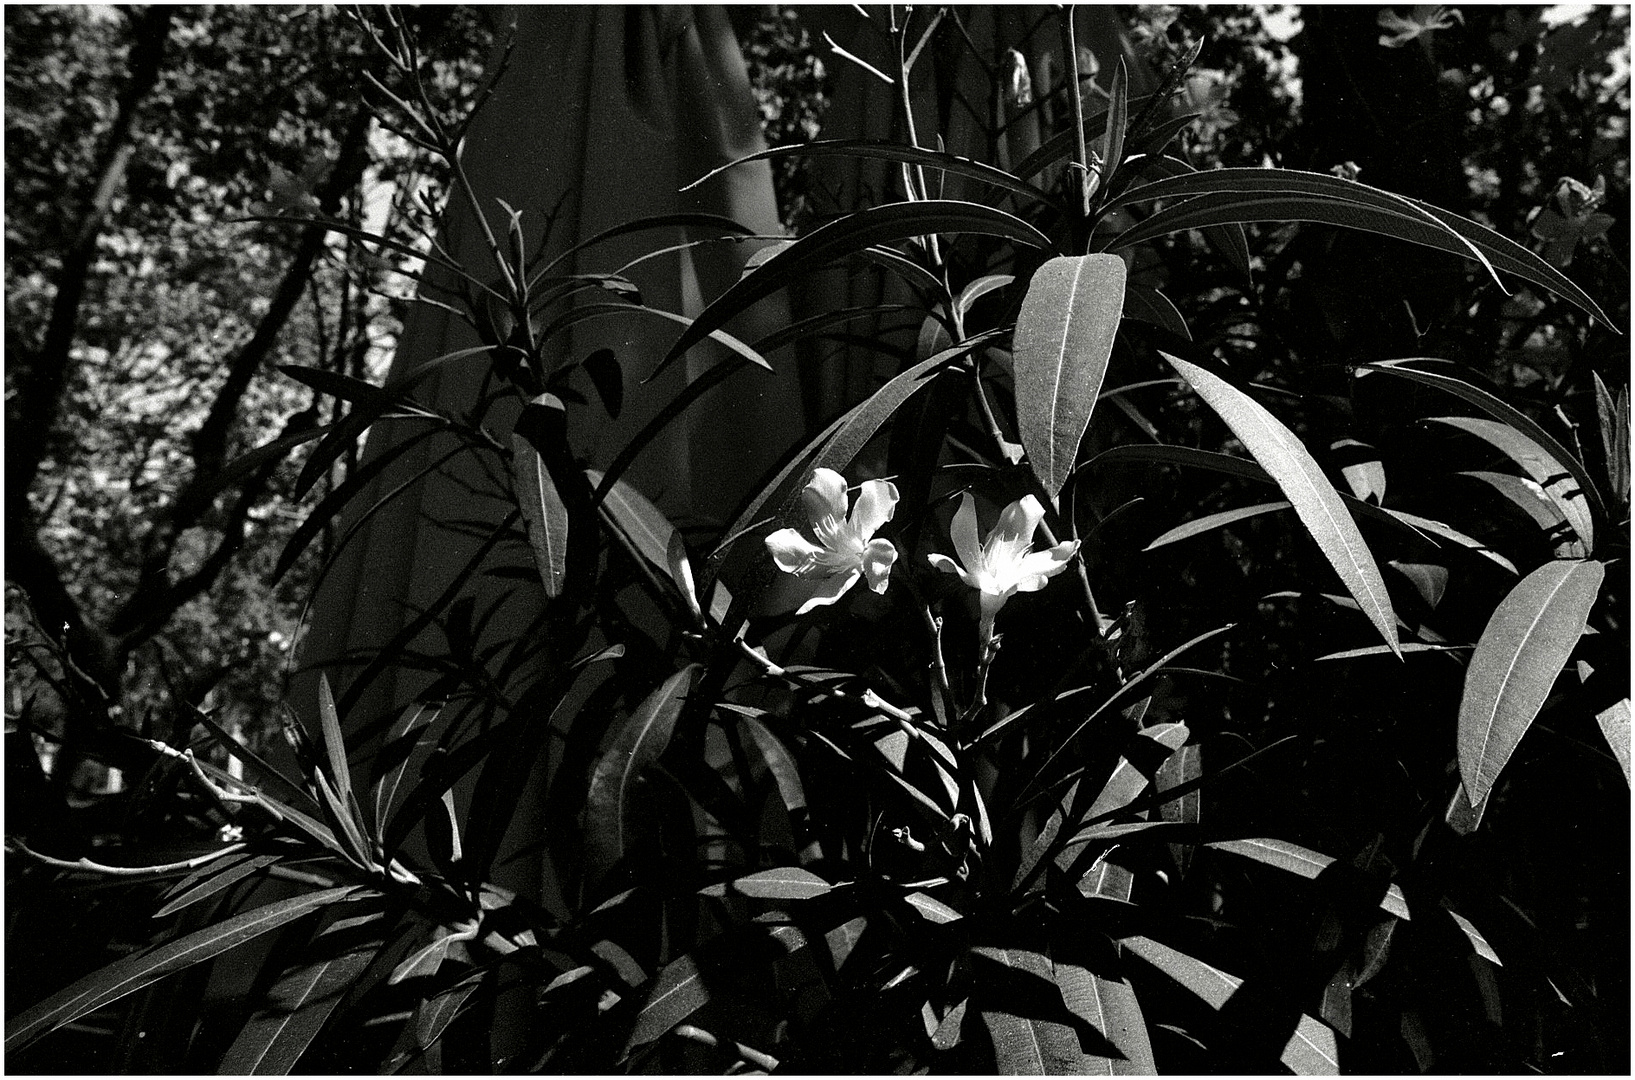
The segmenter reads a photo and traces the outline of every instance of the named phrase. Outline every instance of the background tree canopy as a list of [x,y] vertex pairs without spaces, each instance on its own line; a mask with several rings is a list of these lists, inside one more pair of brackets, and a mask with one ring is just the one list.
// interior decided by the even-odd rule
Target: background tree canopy
[[[38,851],[70,854],[212,834],[216,818],[149,781],[155,741],[186,746],[201,711],[254,749],[282,743],[286,684],[315,584],[342,538],[334,515],[361,463],[356,445],[305,477],[305,446],[348,402],[280,372],[291,365],[379,385],[392,358],[454,181],[447,163],[383,120],[390,104],[363,75],[392,79],[380,20],[329,7],[6,7],[6,828]],[[1486,429],[1428,422],[1426,397],[1352,397],[1352,371],[1387,357],[1443,357],[1462,364],[1626,493],[1609,523],[1625,530],[1598,601],[1604,639],[1627,641],[1627,467],[1603,433],[1627,422],[1629,252],[1629,8],[1132,5],[1116,11],[1137,82],[1187,70],[1148,119],[1177,118],[1168,152],[1190,168],[1275,167],[1346,178],[1451,211],[1521,243],[1607,310],[1594,321],[1556,291],[1524,286],[1503,293],[1471,260],[1316,222],[1250,221],[1242,255],[1206,230],[1162,234],[1125,253],[1131,283],[1167,304],[1111,347],[1115,373],[1135,371],[1133,345],[1217,358],[1249,383],[1301,399],[1298,437],[1330,451],[1360,501],[1383,473],[1430,505],[1458,501],[1496,535],[1514,527],[1520,502],[1470,446]],[[1307,756],[1240,809],[1251,819],[1316,821],[1329,851],[1368,851],[1377,822],[1350,817],[1358,800],[1422,800],[1446,750],[1404,740],[1413,709],[1459,708],[1442,683],[1404,674],[1398,713],[1377,707],[1378,668],[1300,663],[1351,644],[1320,597],[1274,604],[1292,569],[1328,571],[1305,537],[1242,505],[1245,482],[1152,469],[1078,488],[1109,528],[1083,558],[1091,578],[1116,583],[1107,611],[1121,620],[1120,679],[1154,658],[1142,626],[1161,625],[1165,649],[1253,611],[1260,629],[1220,655],[1220,673],[1270,688],[1264,708],[1175,689],[1158,710],[1220,712],[1219,728],[1256,745],[1297,734]],[[1534,1026],[1488,1057],[1474,1019],[1445,1063],[1590,1071],[1627,1069],[1627,792],[1594,730],[1546,726],[1521,748],[1538,785],[1513,795],[1464,867],[1474,885],[1514,895],[1578,981],[1528,1013]],[[73,888],[8,852],[8,994],[32,1004],[143,941],[152,897]],[[760,7],[732,11],[770,147],[822,140],[837,79],[873,78],[800,8]],[[489,61],[507,33],[499,8],[423,7],[404,12],[430,105],[456,117],[482,100]],[[1139,380],[1089,433],[1086,450],[1180,432],[1192,447],[1244,450],[1199,401]],[[866,341],[832,336],[881,378],[806,389],[807,436],[942,346],[918,313]],[[191,1042],[174,1015],[166,1049],[51,1037],[28,1065],[89,1071],[214,1068],[224,1046]],[[858,210],[816,157],[774,158],[778,210],[789,237],[805,236]],[[1224,873],[1191,879],[1184,918],[1226,926],[1220,891],[1299,923],[1300,902]],[[1454,641],[1477,641],[1490,609],[1440,607],[1449,576],[1399,559],[1423,604],[1404,618],[1433,621]],[[1628,691],[1628,655],[1590,643],[1571,704],[1592,717]],[[1047,113],[1002,64],[979,72],[991,100],[950,104],[988,119]],[[925,68],[985,63],[952,17],[925,31]],[[1000,283],[961,301],[975,328],[1018,318]],[[1350,1059],[1361,1068],[1433,1067],[1405,1027],[1402,1045]],[[1114,62],[1082,49],[1087,101],[1111,109]],[[826,643],[822,663],[862,671],[875,660],[870,639]],[[1014,652],[996,670],[1019,685],[1056,677],[1048,648],[1026,665]],[[1543,532],[1504,552],[1545,561],[1586,554]],[[999,243],[961,249],[959,272],[976,280],[994,259]],[[1428,480],[1423,462],[1463,454],[1467,473]],[[928,1003],[927,1038],[960,1024]],[[1149,211],[1123,206],[1108,220],[1135,229]],[[1382,450],[1356,439],[1359,401]],[[1453,586],[1491,587],[1478,571],[1456,570]],[[1167,1060],[1202,1067],[1176,1035]],[[866,1059],[875,1069],[902,1065],[894,1047]],[[1150,544],[1182,515],[1193,532]],[[1230,938],[1239,960],[1270,941]],[[1051,72],[1021,65],[1043,94]],[[808,1064],[848,1065],[809,1048]]]

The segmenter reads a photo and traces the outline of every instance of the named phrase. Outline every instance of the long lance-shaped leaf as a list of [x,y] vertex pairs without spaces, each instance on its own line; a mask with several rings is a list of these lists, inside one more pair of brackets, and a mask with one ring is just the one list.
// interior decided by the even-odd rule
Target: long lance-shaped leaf
[[1469,802],[1474,806],[1485,799],[1520,740],[1537,715],[1585,627],[1604,577],[1604,565],[1595,561],[1556,561],[1544,564],[1517,584],[1497,607],[1484,630],[1468,665],[1458,724],[1458,754],[1460,773]]
[[1473,469],[1457,474],[1485,483],[1529,517],[1550,542],[1558,558],[1581,558],[1588,554],[1580,538],[1572,530],[1571,525],[1559,504],[1532,480],[1512,474]]
[[[1240,979],[1188,955],[1145,937],[1135,936],[1121,939],[1120,945],[1196,995],[1218,1012],[1244,982]],[[1339,1075],[1337,1042],[1332,1029],[1306,1014],[1302,1014],[1279,1060],[1298,1075]]]
[[813,469],[821,466],[844,472],[859,451],[907,400],[926,387],[940,368],[976,350],[1001,334],[1001,329],[977,335],[954,347],[939,353],[901,372],[867,399],[836,420],[808,444],[806,450],[792,459],[740,512],[725,534],[734,538],[752,525],[767,505],[779,511],[792,500]]
[[[635,303],[596,303],[579,305],[556,319],[540,333],[538,340],[542,343],[578,323],[593,319],[610,317],[625,318],[632,314],[643,314],[661,318],[688,327],[687,334],[691,334],[696,322],[683,315],[657,308]],[[769,371],[773,366],[754,349],[734,336],[716,326],[698,334],[694,342],[707,338],[722,344],[748,362]],[[649,381],[659,373],[656,369]]]
[[[1580,492],[1590,500],[1592,512],[1603,520],[1607,520],[1607,510],[1599,490],[1582,462],[1563,445],[1529,417],[1493,394],[1459,377],[1457,364],[1436,358],[1406,358],[1379,362],[1356,368],[1357,375],[1380,373],[1406,379],[1443,390],[1473,404],[1501,422],[1514,428],[1533,442],[1570,473]],[[1435,365],[1441,370],[1428,370],[1423,366],[1407,365]]]
[[389,445],[377,455],[349,470],[345,480],[330,490],[290,536],[280,553],[269,583],[277,583],[293,566],[312,541],[333,522],[343,507],[370,485],[374,479],[407,451],[440,429],[426,428]]
[[1180,204],[1166,208],[1114,240],[1110,250],[1171,232],[1234,221],[1310,220],[1375,232],[1476,260],[1492,271],[1508,272],[1557,293],[1612,328],[1612,324],[1594,301],[1568,278],[1526,248],[1473,221],[1431,205],[1335,177],[1292,170],[1258,169],[1219,169],[1161,181],[1124,192],[1115,204],[1162,197],[1193,196]]
[[[1064,1022],[1070,1016],[1055,984],[1053,966],[1049,958],[1032,950],[979,946],[972,949],[972,953],[1015,973],[1007,978],[1007,994],[990,993],[990,997],[1003,1000],[987,1002],[977,1009],[992,1039],[998,1074],[1026,1076],[1052,1075],[1082,1075],[1085,1071],[1085,1054],[1073,1029]],[[985,977],[978,981],[993,991],[992,980]]]
[[358,886],[343,886],[277,902],[215,924],[197,932],[115,962],[83,978],[57,994],[13,1018],[7,1025],[6,1052],[17,1050],[41,1036],[92,1011],[135,992],[172,973],[200,963],[325,906],[341,901],[359,890]]
[[[1277,483],[1264,468],[1255,462],[1227,454],[1164,444],[1128,444],[1103,451],[1079,468],[1087,470],[1127,462],[1149,463],[1202,468],[1236,478],[1271,484]],[[1435,533],[1499,559],[1502,566],[1508,564],[1487,550],[1478,542],[1439,523],[1432,522],[1435,528],[1426,527],[1427,520],[1398,511],[1384,508],[1341,492],[1339,497],[1352,514],[1388,525],[1425,543],[1438,546],[1420,531]]]
[[1532,439],[1507,424],[1483,418],[1456,416],[1426,418],[1430,422],[1444,424],[1472,434],[1498,449],[1523,468],[1560,510],[1587,552],[1594,549],[1593,521],[1585,496],[1562,465]]
[[1287,501],[1281,500],[1237,508],[1204,516],[1185,523],[1162,534],[1147,545],[1142,551],[1150,551],[1249,518],[1290,508],[1292,504]]
[[289,1075],[328,1020],[348,990],[381,949],[382,943],[376,940],[332,958],[319,960],[287,973],[269,992],[270,1004],[258,1010],[243,1027],[217,1068],[220,1075]]
[[1036,271],[1023,302],[1016,326],[1014,353],[1018,431],[1033,472],[1053,500],[1071,474],[1078,449],[1100,390],[1123,309],[1127,269],[1122,259],[1110,254],[1054,257]]
[[782,867],[749,875],[729,882],[712,885],[700,890],[702,895],[721,897],[732,895],[789,901],[807,899],[831,892],[836,886],[811,872],[797,867]]
[[1123,1055],[1117,1058],[1088,1052],[1083,1057],[1084,1075],[1158,1075],[1145,1020],[1134,992],[1127,981],[1109,979],[1080,966],[1059,961],[1054,963],[1054,976],[1067,1009],[1088,1024]]
[[728,217],[706,213],[687,212],[638,219],[609,228],[569,247],[542,268],[529,282],[530,291],[554,269],[577,253],[618,236],[664,228],[708,228],[749,237],[754,231]]
[[686,699],[701,668],[691,663],[652,692],[629,717],[615,724],[608,734],[592,773],[585,804],[585,825],[587,829],[587,853],[595,879],[603,875],[628,852],[639,826],[635,818],[634,791],[645,770],[654,763],[667,747]]
[[1001,236],[1033,247],[1048,248],[1049,238],[1032,226],[1010,214],[977,204],[948,200],[931,200],[888,204],[867,209],[825,225],[776,254],[753,273],[740,280],[706,308],[676,342],[654,371],[655,376],[699,341],[752,304],[777,291],[797,277],[876,244],[893,242],[927,234],[974,233]]
[[556,598],[563,592],[567,571],[567,552],[570,524],[568,509],[552,478],[550,470],[540,454],[525,436],[513,433],[511,465],[517,504],[525,523],[527,535],[547,598]]
[[773,148],[745,156],[715,169],[680,189],[684,192],[699,186],[728,169],[753,161],[790,156],[810,157],[835,156],[895,161],[937,169],[969,178],[1040,202],[1054,205],[1054,199],[1043,190],[1004,171],[966,157],[897,143],[860,139],[822,140]]
[[1383,578],[1346,505],[1300,440],[1260,404],[1216,375],[1177,357],[1160,353],[1223,420],[1277,484],[1294,507],[1296,514],[1389,647],[1397,649],[1396,619]]
[[[1411,199],[1332,175],[1293,170],[1250,167],[1189,172],[1128,190],[1108,204],[1108,210],[1137,201],[1197,197],[1254,196],[1275,198],[1295,195],[1324,200],[1330,200],[1402,218],[1411,227],[1417,226],[1417,235],[1439,236],[1458,253],[1481,262],[1491,274],[1494,269],[1480,249]],[[1428,243],[1427,238],[1415,242]]]
[[[1205,846],[1236,854],[1314,881],[1321,872],[1335,861],[1332,857],[1285,841],[1268,838],[1251,838],[1238,840],[1212,842]],[[1392,884],[1379,904],[1381,909],[1398,918],[1410,919],[1410,912],[1404,895],[1399,887]]]

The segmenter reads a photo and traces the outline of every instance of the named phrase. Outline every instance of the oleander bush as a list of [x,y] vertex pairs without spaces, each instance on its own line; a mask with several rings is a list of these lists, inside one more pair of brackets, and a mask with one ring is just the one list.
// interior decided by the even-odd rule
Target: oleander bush
[[[459,267],[464,315],[485,341],[384,387],[347,374],[291,365],[287,375],[345,405],[340,419],[268,444],[259,461],[306,447],[308,483],[381,419],[426,416],[510,475],[515,509],[488,535],[528,546],[546,602],[533,630],[487,659],[505,671],[548,658],[516,700],[496,700],[477,660],[450,658],[432,692],[389,716],[356,716],[359,688],[323,682],[314,730],[286,721],[293,770],[194,709],[161,741],[143,791],[208,850],[156,833],[113,852],[43,853],[14,840],[10,865],[94,890],[86,932],[159,913],[128,953],[38,1001],[16,1002],[6,1030],[13,1066],[45,1067],[85,1019],[119,1009],[120,1061],[220,1071],[873,1072],[1615,1072],[1627,1069],[1629,411],[1623,293],[1580,287],[1585,262],[1605,285],[1629,249],[1605,181],[1563,177],[1525,236],[1367,183],[1367,172],[1247,165],[1198,168],[1199,53],[1149,12],[1146,32],[1168,65],[1158,93],[1133,98],[1121,63],[1095,94],[1067,46],[1047,138],[1009,168],[911,143],[810,140],[753,157],[853,156],[902,165],[903,189],[765,249],[739,281],[683,325],[667,356],[548,358],[586,289],[645,316],[639,290],[618,271],[565,276],[528,258],[519,217],[495,219],[489,265]],[[632,459],[730,372],[780,366],[794,343],[838,334],[863,312],[825,313],[748,342],[724,329],[737,313],[827,267],[865,262],[892,275],[919,323],[890,378],[803,437],[722,528],[680,530],[622,476]],[[1435,259],[1451,297],[1418,311],[1425,350],[1323,352],[1347,327],[1346,258],[1410,276]],[[576,420],[709,339],[727,350],[605,469],[590,469],[569,438]],[[430,110],[403,22],[385,15],[382,117],[442,155],[454,189],[466,188],[458,123]],[[493,431],[416,396],[420,378],[440,364],[485,364],[522,407],[513,429]],[[527,841],[556,886],[523,896],[494,882],[526,801],[547,808],[547,833]],[[955,14],[917,8],[875,22],[908,63]],[[1458,25],[1450,12],[1417,9],[1379,25],[1399,47]],[[424,616],[471,637],[485,617],[452,597]],[[243,985],[202,1020],[189,1007],[231,970]],[[977,198],[943,199],[938,177],[958,177]],[[379,751],[358,757],[358,731],[378,731]],[[569,387],[583,369],[602,401]]]

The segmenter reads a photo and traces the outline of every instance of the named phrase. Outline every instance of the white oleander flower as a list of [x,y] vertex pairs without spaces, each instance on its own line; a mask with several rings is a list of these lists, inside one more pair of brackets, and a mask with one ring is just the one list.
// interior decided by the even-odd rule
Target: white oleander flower
[[944,572],[957,574],[965,584],[979,591],[981,639],[985,647],[991,641],[994,618],[1005,602],[1016,593],[1042,590],[1048,579],[1062,571],[1079,548],[1079,541],[1065,541],[1045,550],[1032,551],[1033,537],[1043,516],[1043,507],[1032,494],[1008,505],[987,537],[978,545],[976,508],[972,496],[966,491],[951,523],[951,537],[960,562],[938,553],[928,555],[931,565]]
[[899,497],[895,484],[877,479],[861,484],[848,518],[848,495],[844,477],[829,468],[818,468],[801,494],[810,532],[785,527],[769,535],[765,542],[779,568],[808,584],[809,594],[796,611],[801,615],[815,607],[834,603],[862,577],[873,592],[884,593],[898,552],[886,539],[874,538],[874,533],[892,517]]

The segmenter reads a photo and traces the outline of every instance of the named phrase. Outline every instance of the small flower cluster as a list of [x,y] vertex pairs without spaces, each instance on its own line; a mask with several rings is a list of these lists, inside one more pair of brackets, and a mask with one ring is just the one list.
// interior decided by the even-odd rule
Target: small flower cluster
[[[801,494],[809,531],[783,528],[766,537],[766,544],[779,569],[808,583],[812,593],[798,608],[797,615],[836,601],[862,578],[872,591],[884,594],[898,553],[889,540],[873,536],[892,517],[899,497],[895,484],[878,479],[861,484],[855,507],[849,504],[845,479],[832,469],[818,468]],[[958,561],[936,552],[927,556],[932,567],[956,575],[979,594],[981,639],[985,647],[992,640],[993,618],[1014,593],[1037,591],[1064,568],[1078,550],[1079,541],[1068,541],[1034,552],[1033,539],[1045,511],[1032,494],[1005,507],[995,527],[979,542],[975,501],[967,491],[952,521],[951,536]]]

